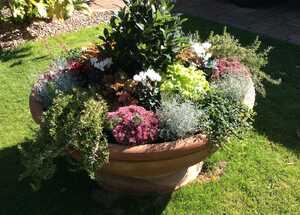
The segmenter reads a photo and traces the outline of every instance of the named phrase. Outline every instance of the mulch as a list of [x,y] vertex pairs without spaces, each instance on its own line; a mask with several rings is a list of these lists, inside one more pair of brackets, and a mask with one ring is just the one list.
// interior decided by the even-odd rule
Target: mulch
[[84,27],[91,26],[96,26],[103,22],[107,22],[110,18],[113,12],[109,11],[98,11],[94,12],[92,16],[88,16],[80,12],[75,11],[72,17],[68,19],[63,22],[54,22],[56,21],[49,22],[41,20],[35,20],[30,23],[22,24],[17,24],[10,22],[0,23],[0,49],[10,49],[14,48],[23,43],[29,40],[34,40],[56,35],[60,33],[75,31],[77,31]]

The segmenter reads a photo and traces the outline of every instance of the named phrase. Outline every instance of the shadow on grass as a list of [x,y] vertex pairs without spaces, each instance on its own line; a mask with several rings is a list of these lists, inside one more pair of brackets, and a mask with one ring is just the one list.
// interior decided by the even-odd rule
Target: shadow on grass
[[[263,99],[259,94],[257,97],[257,105],[255,108],[257,115],[254,127],[261,134],[266,136],[271,141],[275,143],[281,144],[299,154],[300,150],[299,138],[297,140],[296,130],[300,128],[300,46],[295,45],[283,42],[267,37],[261,36],[262,46],[265,48],[269,46],[273,47],[269,60],[269,64],[264,70],[273,77],[282,79],[282,84],[279,86],[270,85],[266,84],[267,97]],[[187,32],[192,32],[199,31],[202,39],[205,40],[209,35],[211,31],[221,34],[225,26],[225,25],[213,22],[200,18],[186,16],[190,20],[184,24],[184,30]],[[227,31],[234,35],[244,45],[250,45],[255,39],[257,34],[238,29],[233,27],[227,26]]]
[[300,155],[300,142],[298,137],[296,131],[300,129],[300,94],[293,94],[291,89],[284,83],[277,89],[274,87],[268,91],[268,95],[266,99],[258,98],[257,101],[258,105],[256,107],[257,116],[254,125],[256,130],[267,137],[270,141],[281,144]]
[[28,181],[19,182],[18,178],[22,168],[20,161],[20,155],[16,146],[0,150],[0,167],[1,171],[0,184],[0,202],[1,200],[0,214],[19,215],[64,215],[69,214],[76,215],[83,214],[90,215],[103,214],[161,214],[170,199],[170,195],[151,195],[144,197],[135,197],[103,190],[96,185],[84,172],[76,173],[67,171],[68,165],[65,161],[59,161],[58,172],[52,180],[45,182],[41,190],[37,192],[32,191]]
[[255,123],[255,129],[260,133],[267,136],[267,138],[275,143],[283,145],[293,151],[300,156],[300,146],[296,131],[300,129],[300,67],[299,69],[300,61],[300,46],[285,43],[266,39],[262,41],[266,44],[273,46],[273,49],[270,56],[269,64],[266,69],[267,72],[273,76],[282,78],[282,82],[279,86],[266,84],[267,95],[265,99],[260,96],[257,97],[257,105],[255,108],[257,115]]
[[29,55],[30,57],[32,53],[31,50],[31,46],[27,45],[28,46],[22,46],[12,49],[0,50],[0,62],[12,62],[10,65],[11,68],[16,66],[20,66],[24,61],[36,62],[41,61],[46,59],[50,59],[49,56],[50,55],[43,55],[36,57],[29,58]]
[[2,50],[0,48],[0,61],[1,63],[13,61],[13,63],[9,66],[12,67],[17,66],[22,64],[25,58],[31,55],[31,47],[29,46],[22,46],[24,47],[20,47],[12,49]]

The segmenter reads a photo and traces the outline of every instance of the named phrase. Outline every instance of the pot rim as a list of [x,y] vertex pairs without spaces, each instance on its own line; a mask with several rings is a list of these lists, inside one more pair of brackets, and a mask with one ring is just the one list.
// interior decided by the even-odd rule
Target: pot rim
[[[208,148],[213,151],[216,146],[209,142],[207,137],[201,134],[197,134],[192,136],[185,138],[178,139],[178,140],[154,144],[148,144],[129,146],[131,145],[122,145],[110,143],[108,144],[110,160],[123,161],[145,161],[164,160],[184,156],[204,150]],[[29,106],[32,117],[37,124],[41,124],[41,117],[43,110],[41,103],[37,100],[34,93],[32,92],[29,98]]]

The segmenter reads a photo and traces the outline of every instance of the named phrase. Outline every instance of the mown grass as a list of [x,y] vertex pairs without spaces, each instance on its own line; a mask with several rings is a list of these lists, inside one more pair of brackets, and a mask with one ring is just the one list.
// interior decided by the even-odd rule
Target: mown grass
[[[254,131],[248,133],[244,140],[234,139],[223,149],[214,154],[208,161],[209,165],[213,166],[220,161],[226,161],[227,165],[223,176],[218,180],[206,183],[196,182],[170,195],[159,196],[153,195],[146,197],[134,197],[100,190],[94,182],[83,172],[79,173],[66,172],[64,168],[66,164],[62,161],[57,174],[53,180],[45,183],[41,191],[32,193],[27,181],[19,182],[18,176],[22,168],[20,163],[17,145],[21,144],[33,135],[37,127],[32,120],[28,108],[28,97],[32,85],[40,73],[46,70],[52,59],[59,55],[63,47],[77,47],[86,45],[96,40],[96,35],[102,28],[88,28],[78,32],[59,36],[36,42],[29,42],[13,51],[7,52],[2,51],[0,55],[0,196],[0,215],[11,215],[20,214],[24,215],[93,214],[261,214],[300,214],[300,141],[296,136],[296,129],[300,127],[300,47],[263,37],[263,46],[274,46],[267,71],[276,77],[280,77],[284,80],[280,87],[267,85],[267,95],[266,99],[258,98],[256,109],[258,114]],[[224,26],[199,19],[193,18],[184,26],[191,31],[198,30],[204,39],[208,34],[210,30],[221,32]],[[254,34],[236,29],[230,28],[228,30],[241,40],[243,44],[247,44],[256,38]]]

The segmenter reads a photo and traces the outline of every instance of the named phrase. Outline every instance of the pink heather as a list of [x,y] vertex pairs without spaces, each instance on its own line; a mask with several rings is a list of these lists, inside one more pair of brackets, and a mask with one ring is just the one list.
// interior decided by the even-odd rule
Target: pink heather
[[[146,110],[142,107],[134,105],[129,106],[121,107],[115,112],[108,112],[108,120],[112,120],[115,118],[119,118],[122,120],[113,128],[112,133],[116,141],[121,144],[128,145],[137,145],[149,143],[155,141],[157,137],[158,133],[159,123],[158,119],[154,113]],[[135,120],[138,117],[141,123],[137,123]]]
[[73,71],[74,70],[78,70],[82,68],[83,66],[84,65],[77,61],[72,61],[70,62],[69,62],[68,66],[69,70]]
[[250,77],[251,75],[249,69],[238,60],[234,59],[229,59],[224,58],[220,59],[217,59],[217,65],[215,69],[213,69],[212,74],[212,79],[219,79],[222,75],[232,73],[246,75],[244,76]]

